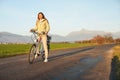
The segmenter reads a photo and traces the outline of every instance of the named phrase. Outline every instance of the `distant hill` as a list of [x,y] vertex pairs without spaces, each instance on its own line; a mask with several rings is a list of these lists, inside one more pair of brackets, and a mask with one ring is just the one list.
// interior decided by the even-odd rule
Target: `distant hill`
[[83,29],[79,31],[75,31],[68,34],[67,37],[69,40],[69,41],[80,40],[87,40],[92,38],[98,34],[101,35],[103,35],[107,33],[103,31],[91,31]]
[[62,41],[71,41],[69,42],[73,41],[86,40],[92,39],[94,36],[99,35],[103,36],[106,35],[110,35],[115,39],[116,38],[120,38],[120,32],[114,32],[114,33],[102,31],[96,31],[90,30],[82,29],[79,31],[74,31],[70,33],[66,36],[61,36],[57,35],[52,37],[54,38],[53,41],[59,41],[57,42]]
[[11,33],[7,32],[0,32],[0,43],[30,43],[31,41],[30,37],[28,36],[24,36]]
[[115,39],[116,38],[120,38],[120,32],[113,33],[109,32],[99,31],[94,31],[83,29],[79,31],[75,31],[70,33],[66,36],[68,41],[82,40],[88,40],[92,38],[97,35],[101,35],[102,36],[106,35],[110,35]]
[[[112,35],[113,38],[120,38],[120,32],[113,33],[101,31],[94,31],[83,29],[79,31],[74,31],[70,33],[66,36],[55,35],[51,34],[50,36],[52,36],[52,40],[50,41],[55,42],[60,42],[71,41],[69,42],[73,41],[86,40],[92,39],[94,36],[99,35],[108,35],[108,34]],[[32,41],[30,36],[27,36],[19,35],[7,32],[0,32],[0,43],[7,43],[5,42],[10,43],[31,43]]]
[[64,36],[56,35],[51,35],[52,39],[50,40],[53,42],[62,42],[66,40]]

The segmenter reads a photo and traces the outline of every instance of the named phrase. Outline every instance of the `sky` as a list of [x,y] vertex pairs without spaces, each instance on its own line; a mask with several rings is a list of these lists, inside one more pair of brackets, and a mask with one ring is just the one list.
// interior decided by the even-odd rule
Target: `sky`
[[61,35],[63,36],[68,34],[73,31],[80,31],[81,29],[94,30],[110,32],[120,32],[120,0],[0,0],[0,32],[9,32],[22,35],[30,35],[30,34],[29,30],[34,27],[37,19],[37,15],[39,12],[43,12],[50,24],[50,34],[56,34]]

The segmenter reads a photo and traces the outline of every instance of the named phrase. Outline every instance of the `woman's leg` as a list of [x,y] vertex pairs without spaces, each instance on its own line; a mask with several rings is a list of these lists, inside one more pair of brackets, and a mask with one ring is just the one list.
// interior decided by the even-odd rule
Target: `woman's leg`
[[45,58],[46,62],[45,60],[46,63],[48,58],[48,54],[47,41],[47,37],[48,36],[44,35],[42,37],[43,46],[45,51]]

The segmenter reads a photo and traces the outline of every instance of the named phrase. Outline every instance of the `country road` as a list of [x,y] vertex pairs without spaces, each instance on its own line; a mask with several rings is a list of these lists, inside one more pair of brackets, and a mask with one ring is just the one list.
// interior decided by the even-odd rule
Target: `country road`
[[28,55],[23,55],[12,57],[0,59],[0,80],[110,80],[111,68],[112,48],[113,46],[114,48],[115,44],[110,44],[108,45],[97,46],[91,47],[87,47],[70,49],[54,50],[50,52],[49,57],[49,62],[47,63],[45,63],[42,61],[41,60],[39,56],[34,63],[35,64],[28,64]]

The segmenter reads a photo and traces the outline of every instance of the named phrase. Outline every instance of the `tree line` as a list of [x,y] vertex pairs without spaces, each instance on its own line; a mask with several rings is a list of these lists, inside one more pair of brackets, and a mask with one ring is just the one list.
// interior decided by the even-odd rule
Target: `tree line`
[[111,35],[107,35],[101,36],[102,35],[98,35],[89,40],[77,41],[74,42],[77,43],[93,43],[100,44],[104,44],[107,43],[105,44],[110,43],[120,43],[120,38],[114,39],[113,38]]

